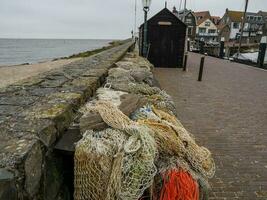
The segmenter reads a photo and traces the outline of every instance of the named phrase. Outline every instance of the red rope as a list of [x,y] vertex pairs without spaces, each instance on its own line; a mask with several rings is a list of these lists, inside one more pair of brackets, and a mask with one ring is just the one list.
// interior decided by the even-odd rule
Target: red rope
[[178,170],[174,169],[165,173],[163,177],[164,181],[163,186],[161,191],[160,200],[198,200],[199,198],[199,190],[197,182],[195,181],[189,173],[182,170]]

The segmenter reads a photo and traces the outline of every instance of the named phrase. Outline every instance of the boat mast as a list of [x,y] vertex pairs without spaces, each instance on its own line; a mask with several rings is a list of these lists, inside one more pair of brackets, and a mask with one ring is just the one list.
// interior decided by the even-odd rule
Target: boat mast
[[239,41],[239,46],[237,54],[239,57],[241,50],[242,40],[244,29],[246,18],[247,11],[249,0],[244,0],[246,1],[244,15],[243,13],[243,18],[241,27],[241,31]]
[[187,1],[188,0],[184,0],[184,9],[183,18],[183,22],[185,22],[186,11]]

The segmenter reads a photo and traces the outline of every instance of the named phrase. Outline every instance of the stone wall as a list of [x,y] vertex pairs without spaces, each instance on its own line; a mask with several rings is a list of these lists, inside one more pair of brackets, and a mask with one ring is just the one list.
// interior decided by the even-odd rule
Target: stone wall
[[130,42],[95,55],[67,65],[59,69],[51,71],[4,88],[0,90],[0,200],[33,199],[45,199],[49,200],[58,199],[67,199],[71,196],[62,184],[63,180],[61,170],[64,165],[62,160],[54,155],[53,149],[55,142],[59,139],[75,118],[77,111],[105,80],[109,68],[111,68],[116,61],[120,60],[133,44]]

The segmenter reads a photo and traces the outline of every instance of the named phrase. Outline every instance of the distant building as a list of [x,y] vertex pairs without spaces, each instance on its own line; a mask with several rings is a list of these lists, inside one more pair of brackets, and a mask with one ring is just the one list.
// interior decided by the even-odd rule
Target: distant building
[[262,16],[263,20],[264,20],[264,24],[262,29],[263,33],[263,36],[267,36],[267,12],[260,11],[259,10],[258,15]]
[[[265,26],[265,21],[261,13],[256,13],[248,12],[246,16],[243,35],[243,42],[253,43],[258,42],[259,42],[263,34],[263,30]],[[226,11],[219,24],[222,28],[223,25],[227,25],[231,28],[228,34],[229,40],[230,41],[238,40],[241,34],[241,26],[244,13],[245,12],[237,11],[233,11],[226,9]]]
[[196,19],[193,12],[191,10],[187,10],[187,8],[184,12],[184,10],[178,12],[176,9],[176,7],[173,7],[173,14],[174,14],[187,25],[187,34],[188,38],[192,41],[194,41],[196,36]]
[[196,38],[197,40],[201,40],[207,42],[217,42],[218,40],[218,29],[215,23],[214,22],[218,23],[217,22],[217,20],[220,20],[216,17],[213,17],[211,16],[209,11],[204,11],[202,12],[194,12],[194,14],[196,18],[197,23],[196,32]]
[[218,41],[221,41],[223,37],[225,42],[229,42],[230,40],[230,34],[229,34],[231,30],[230,26],[226,24],[222,24],[220,25],[221,24],[217,25],[218,31]]
[[218,16],[211,16],[211,18],[210,18],[215,25],[218,25],[220,21],[221,18]]

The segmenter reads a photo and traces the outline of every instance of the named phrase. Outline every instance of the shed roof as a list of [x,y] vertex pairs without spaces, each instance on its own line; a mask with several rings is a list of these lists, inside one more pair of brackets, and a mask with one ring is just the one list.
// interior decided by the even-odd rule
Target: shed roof
[[[149,19],[148,18],[148,23],[157,17],[161,15],[165,15],[167,14],[173,16],[175,20],[185,27],[187,27],[187,25],[182,21],[173,13],[167,8],[165,8],[163,9]],[[140,28],[144,26],[144,23],[140,25]]]

